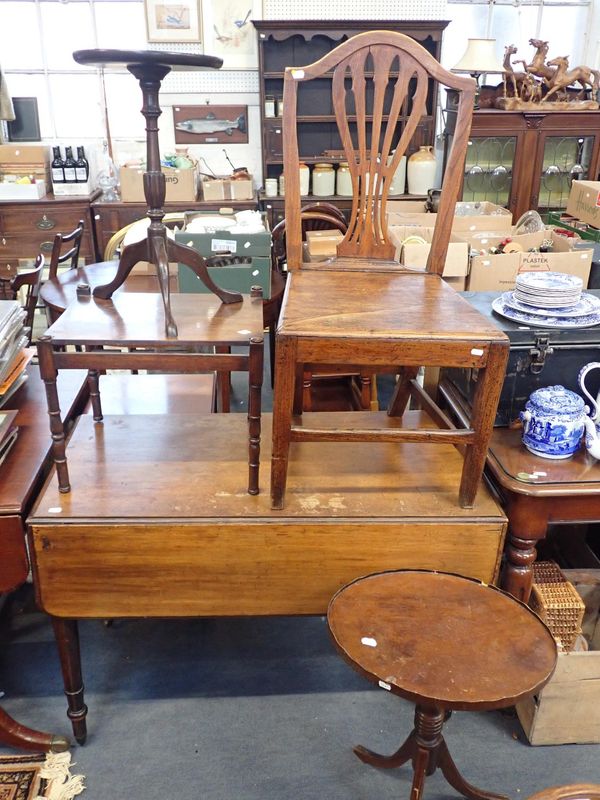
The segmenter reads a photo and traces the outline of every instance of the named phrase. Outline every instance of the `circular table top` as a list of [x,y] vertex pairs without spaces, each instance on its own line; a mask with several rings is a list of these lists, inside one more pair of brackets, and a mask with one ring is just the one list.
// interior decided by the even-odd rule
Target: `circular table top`
[[219,69],[223,63],[222,59],[209,55],[150,50],[90,49],[86,49],[73,52],[73,59],[79,64],[93,66],[112,65],[116,66],[143,65],[160,65],[169,66],[175,70]]
[[328,622],[335,644],[354,668],[383,688],[420,704],[428,703],[443,709],[484,710],[511,706],[519,699],[533,694],[549,680],[555,668],[557,656],[556,643],[547,627],[529,608],[501,590],[474,580],[451,574],[416,570],[402,570],[366,576],[344,587],[331,600],[328,611]]

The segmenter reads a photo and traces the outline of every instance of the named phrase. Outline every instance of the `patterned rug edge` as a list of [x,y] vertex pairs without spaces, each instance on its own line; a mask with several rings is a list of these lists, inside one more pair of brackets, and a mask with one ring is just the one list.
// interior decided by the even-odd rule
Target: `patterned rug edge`
[[71,774],[71,755],[67,752],[42,754],[0,756],[0,799],[15,800],[71,800],[85,790],[84,776]]

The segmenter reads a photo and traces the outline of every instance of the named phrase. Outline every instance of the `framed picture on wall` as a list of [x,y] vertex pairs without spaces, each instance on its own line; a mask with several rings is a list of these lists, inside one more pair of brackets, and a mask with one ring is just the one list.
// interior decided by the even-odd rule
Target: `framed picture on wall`
[[201,7],[200,0],[152,0],[144,0],[147,34],[147,42],[184,43],[189,42],[198,43],[202,42]]
[[257,34],[251,19],[260,19],[262,15],[262,0],[219,0],[219,2],[205,2],[203,9],[203,16],[205,43],[205,53],[223,58],[223,69],[242,70],[258,68]]

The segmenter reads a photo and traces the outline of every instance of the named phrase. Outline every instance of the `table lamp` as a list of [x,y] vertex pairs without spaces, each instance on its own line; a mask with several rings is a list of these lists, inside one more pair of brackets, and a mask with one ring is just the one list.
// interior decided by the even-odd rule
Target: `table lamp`
[[504,67],[496,56],[495,49],[496,39],[483,39],[469,38],[466,50],[461,58],[451,71],[459,73],[468,73],[476,80],[477,88],[474,103],[474,108],[479,108],[479,95],[480,87],[479,82],[480,76],[484,73],[504,73]]

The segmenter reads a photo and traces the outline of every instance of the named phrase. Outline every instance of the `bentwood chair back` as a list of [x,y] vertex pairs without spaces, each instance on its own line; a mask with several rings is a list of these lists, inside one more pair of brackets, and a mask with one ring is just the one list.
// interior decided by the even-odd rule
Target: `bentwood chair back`
[[[389,442],[465,446],[458,502],[464,507],[472,507],[479,487],[508,353],[508,338],[441,280],[465,159],[475,93],[475,81],[449,73],[416,41],[398,32],[372,31],[351,37],[313,64],[285,69],[283,117],[286,239],[288,278],[277,329],[271,482],[272,508],[283,508],[291,442]],[[320,105],[334,117],[353,184],[352,208],[345,237],[337,247],[337,258],[302,268],[302,222],[297,125],[299,121],[298,102],[304,83],[331,75],[331,108]],[[395,249],[388,236],[386,210],[391,181],[409,144],[419,143],[419,124],[424,114],[431,113],[432,81],[457,90],[459,97],[455,133],[444,179],[426,272],[414,273],[393,261]],[[307,364],[314,372],[342,367],[349,372],[393,372],[400,375],[386,415],[366,420],[362,411],[352,412],[350,421],[331,412],[303,420],[300,384]],[[470,427],[458,431],[416,381],[418,368],[455,365],[479,370],[478,388],[473,403]],[[413,417],[406,425],[403,418],[410,396],[416,396],[437,427],[414,427]],[[418,450],[412,450],[410,458],[419,458]]]
[[[49,266],[49,278],[52,279],[56,278],[59,265],[68,264],[68,269],[76,269],[78,264],[79,254],[84,227],[84,221],[80,220],[76,228],[68,234],[63,234],[57,233],[55,236]],[[71,245],[68,250],[64,251],[65,244]]]

